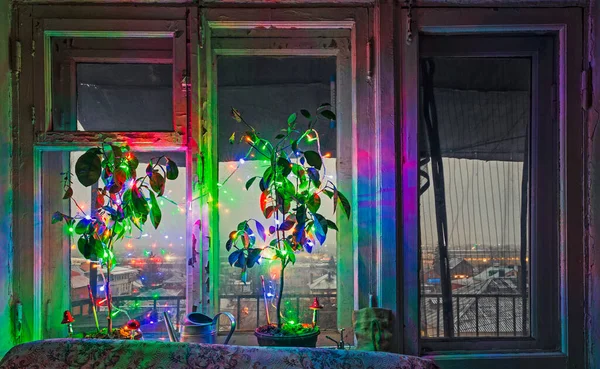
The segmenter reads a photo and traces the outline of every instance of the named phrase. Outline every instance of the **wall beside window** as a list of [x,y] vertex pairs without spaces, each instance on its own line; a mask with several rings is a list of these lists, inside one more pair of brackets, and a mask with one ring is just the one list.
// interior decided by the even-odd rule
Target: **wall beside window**
[[[12,163],[12,143],[10,131],[12,111],[11,112],[12,103],[10,61],[10,44],[9,39],[11,19],[10,1],[0,1],[0,50],[0,133],[0,167],[5,168],[0,176],[0,254],[2,258],[0,262],[0,320],[6,328],[10,329],[11,316],[12,276],[13,255],[12,248],[12,174],[10,170]],[[0,357],[13,345],[13,337],[9,334],[1,334],[0,339]]]
[[592,1],[589,11],[588,26],[588,59],[591,63],[589,72],[591,76],[593,95],[590,91],[592,107],[588,110],[588,140],[587,163],[589,172],[586,193],[586,202],[588,206],[588,234],[587,245],[589,252],[589,256],[585,270],[588,282],[586,293],[587,297],[587,311],[592,313],[587,317],[587,322],[588,368],[594,368],[600,367],[600,317],[597,312],[600,311],[600,264],[600,247],[595,240],[600,238],[600,204],[595,193],[600,187],[600,135],[594,134],[595,128],[600,122],[600,101],[598,93],[600,89],[600,68],[597,67],[600,60],[600,29],[597,25],[600,21],[600,2]]

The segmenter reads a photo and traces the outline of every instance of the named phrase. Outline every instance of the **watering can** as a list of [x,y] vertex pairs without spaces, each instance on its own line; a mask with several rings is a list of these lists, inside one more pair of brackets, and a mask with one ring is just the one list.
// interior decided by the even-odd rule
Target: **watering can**
[[203,314],[196,312],[188,313],[186,320],[181,328],[181,336],[178,338],[167,314],[165,312],[165,322],[166,322],[170,340],[174,342],[179,342],[206,343],[211,344],[216,343],[216,339],[218,332],[218,322],[221,315],[227,316],[231,322],[231,328],[223,344],[228,344],[229,341],[236,328],[236,321],[233,315],[228,312],[223,312],[216,315],[212,318]]

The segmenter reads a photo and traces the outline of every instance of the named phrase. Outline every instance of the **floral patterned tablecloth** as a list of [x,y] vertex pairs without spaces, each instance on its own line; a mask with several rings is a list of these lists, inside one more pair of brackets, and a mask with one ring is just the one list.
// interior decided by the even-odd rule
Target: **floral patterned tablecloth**
[[416,357],[379,352],[351,351],[327,349],[287,348],[269,348],[178,343],[147,341],[127,341],[64,339],[52,339],[22,344],[11,349],[0,362],[0,369],[27,368],[87,368],[91,369],[116,368],[150,368],[154,369],[205,368],[227,369],[232,368],[272,369],[279,368],[334,369],[365,369],[369,368],[394,369],[439,369],[433,362]]

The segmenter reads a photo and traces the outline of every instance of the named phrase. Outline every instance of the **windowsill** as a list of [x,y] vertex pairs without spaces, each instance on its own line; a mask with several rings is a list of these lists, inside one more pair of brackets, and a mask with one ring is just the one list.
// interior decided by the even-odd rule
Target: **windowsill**
[[550,369],[565,369],[567,361],[567,356],[561,352],[517,352],[495,353],[491,352],[487,353],[466,353],[462,352],[458,353],[447,353],[428,354],[421,357],[433,360],[439,365],[441,369],[475,368],[498,369],[504,369],[508,367],[525,367],[533,369],[539,368]]
[[[247,346],[258,346],[254,332],[246,331],[235,332],[232,336],[229,342],[230,345]],[[326,338],[327,335],[337,340],[339,339],[339,333],[334,330],[322,330],[317,339],[317,348],[335,348],[335,343]],[[345,332],[345,345],[354,345],[354,338],[352,332]],[[221,331],[218,336],[217,343],[222,343],[228,333]]]

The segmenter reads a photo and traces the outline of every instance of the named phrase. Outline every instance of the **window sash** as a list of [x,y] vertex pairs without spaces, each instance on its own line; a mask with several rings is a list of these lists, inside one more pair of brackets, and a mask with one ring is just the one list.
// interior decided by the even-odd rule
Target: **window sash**
[[[77,19],[81,15],[89,15],[90,8],[54,7],[36,6],[32,17],[30,8],[19,11],[21,25],[18,32],[25,40],[25,46],[30,45],[33,51],[38,44],[38,52],[24,57],[23,70],[31,72],[19,81],[19,91],[26,91],[19,96],[20,103],[31,113],[32,130],[19,130],[20,150],[33,153],[20,160],[20,166],[16,173],[20,183],[31,183],[18,188],[15,192],[31,201],[17,203],[15,212],[21,220],[15,230],[15,242],[25,245],[22,252],[26,255],[19,264],[22,269],[32,265],[31,273],[25,272],[20,293],[24,296],[23,305],[32,307],[24,309],[25,319],[32,319],[29,330],[23,334],[25,339],[40,339],[54,336],[65,329],[47,312],[53,305],[58,312],[69,306],[70,292],[43,303],[43,295],[48,296],[60,283],[68,291],[70,265],[69,248],[58,250],[59,244],[52,248],[54,255],[44,248],[47,244],[42,237],[49,219],[43,219],[41,203],[45,200],[42,194],[42,154],[49,151],[66,152],[73,150],[84,150],[98,145],[107,140],[114,142],[124,142],[137,151],[186,151],[186,195],[189,204],[192,200],[192,180],[196,171],[196,162],[192,162],[192,151],[197,153],[197,148],[188,144],[188,82],[186,68],[188,57],[186,42],[187,26],[194,16],[186,14],[186,8],[162,8],[157,12],[152,9],[126,8],[106,6],[98,9],[97,19]],[[53,36],[60,37],[94,37],[117,41],[121,38],[168,38],[172,40],[172,50],[168,53],[163,50],[143,51],[128,50],[123,52],[124,58],[120,60],[114,50],[100,48],[71,53],[72,59],[90,62],[157,62],[173,64],[173,132],[64,132],[51,131],[52,111],[52,52],[49,46]],[[192,215],[188,207],[186,239],[187,258],[191,257]],[[196,284],[192,267],[187,267],[187,296],[192,296],[190,292]],[[22,128],[31,122],[24,123],[22,111],[19,115],[19,123]],[[191,312],[192,299],[188,297],[186,309]],[[114,19],[129,15],[133,19]],[[32,32],[28,29],[33,23],[37,24]],[[33,282],[31,286],[27,285],[29,277]]]
[[[554,225],[556,229],[565,222],[566,208],[580,208],[582,202],[573,195],[564,197],[567,180],[572,180],[565,175],[566,168],[573,171],[576,179],[581,168],[576,156],[565,151],[565,145],[578,141],[577,129],[565,125],[568,107],[568,118],[576,121],[581,118],[575,114],[577,101],[577,76],[565,72],[566,46],[582,47],[572,35],[571,29],[578,30],[577,11],[567,13],[551,12],[542,16],[531,10],[504,10],[496,11],[481,9],[462,12],[457,9],[418,9],[412,13],[419,20],[412,31],[413,43],[406,44],[407,29],[404,22],[400,37],[402,57],[401,68],[401,142],[403,161],[401,168],[401,225],[403,280],[404,289],[402,294],[403,318],[405,322],[410,322],[402,335],[405,352],[417,355],[425,345],[435,354],[480,350],[528,350],[543,349],[551,351],[565,349],[565,322],[559,323],[558,316],[549,321],[542,320],[547,314],[534,306],[531,319],[533,339],[517,339],[497,338],[421,339],[419,335],[420,324],[419,285],[418,271],[412,266],[418,261],[418,226],[417,165],[418,156],[416,136],[419,112],[418,82],[419,70],[419,33],[450,36],[471,35],[489,36],[497,33],[516,32],[534,35],[541,33],[556,37],[559,56],[556,75],[561,77],[557,84],[559,106],[557,128],[553,131],[559,143],[556,154],[563,165],[556,172],[559,182],[555,191],[560,194],[555,211],[558,217]],[[543,250],[535,246],[538,241],[534,232],[545,229],[534,225],[544,223],[536,215],[541,215],[532,207],[531,214],[531,265],[547,259],[557,265],[552,289],[534,288],[547,286],[547,281],[539,283],[543,275],[541,266],[533,270],[530,286],[532,301],[547,302],[558,308],[552,312],[564,317],[566,304],[578,298],[574,291],[566,301],[566,280],[570,284],[581,278],[566,273],[566,253],[577,255],[579,251],[565,248],[565,231],[554,239],[554,256],[540,255]],[[513,55],[520,52],[510,45],[500,46],[490,43],[489,48],[481,50],[486,54]],[[534,176],[530,185],[534,202],[536,186],[541,187],[541,181],[534,182],[541,174],[535,166],[530,173]],[[572,220],[573,229],[569,231],[569,241],[576,245],[582,238],[573,237],[581,231]],[[452,50],[452,55],[469,54],[469,48]],[[573,52],[568,55],[576,61],[581,53]],[[542,128],[536,129],[535,119],[532,123],[532,132],[539,132]],[[400,12],[403,19],[407,16],[407,9]],[[567,89],[574,92],[572,96],[565,93]],[[533,79],[532,88],[538,83]],[[565,34],[569,27],[569,39]],[[485,19],[485,26],[479,23]],[[532,153],[536,152],[533,146]]]
[[[353,230],[357,209],[355,196],[353,166],[355,145],[352,138],[355,130],[353,119],[352,96],[355,92],[351,82],[353,69],[351,63],[352,58],[350,44],[354,21],[330,21],[312,22],[308,21],[290,22],[272,22],[277,25],[276,38],[256,37],[238,37],[239,30],[259,25],[268,28],[264,21],[232,21],[224,22],[213,20],[207,13],[207,38],[210,42],[206,57],[212,63],[207,63],[208,106],[211,107],[207,117],[210,123],[206,129],[210,139],[204,152],[213,153],[209,161],[214,167],[208,170],[207,186],[210,190],[213,199],[217,199],[218,160],[216,146],[224,143],[216,142],[216,134],[218,114],[217,103],[217,57],[221,55],[288,56],[336,56],[336,111],[338,126],[337,138],[338,162],[337,166],[338,186],[351,200],[353,208],[353,220],[349,221],[338,212],[336,222],[342,231],[337,232],[338,255],[337,286],[338,326],[348,329],[352,326],[352,311],[355,304],[355,290],[353,284],[355,270],[354,253],[356,242]],[[211,267],[210,283],[212,306],[206,310],[212,313],[219,311],[219,289],[220,241],[217,227],[211,227],[210,234],[212,254],[206,256],[215,267]],[[305,36],[307,31],[301,28],[307,28],[309,32],[327,33],[330,28],[335,30],[334,34],[338,36],[343,30],[346,37],[313,38]],[[218,209],[211,205],[207,221],[211,224],[218,224]],[[213,30],[220,37],[212,37]],[[233,33],[235,37],[228,37],[229,32]],[[281,49],[277,45],[284,45]],[[332,44],[336,47],[327,46]]]
[[[64,146],[71,142],[78,142],[83,145],[95,146],[107,138],[116,141],[135,142],[140,146],[152,147],[157,144],[175,147],[179,147],[187,143],[187,124],[188,118],[187,89],[189,78],[187,73],[186,20],[149,20],[65,19],[40,19],[40,29],[35,34],[36,44],[43,45],[43,51],[34,57],[34,80],[43,82],[43,87],[34,91],[36,103],[36,131],[35,144],[42,146]],[[71,77],[75,75],[76,61],[104,63],[111,62],[166,63],[173,62],[173,113],[172,117],[173,127],[172,132],[93,132],[71,131],[53,131],[52,122],[53,106],[53,67],[54,59],[67,63]],[[71,38],[98,38],[111,40],[117,45],[131,44],[121,39],[126,38],[148,39],[161,38],[172,40],[172,49],[170,53],[163,50],[145,51],[133,49],[123,53],[122,58],[117,57],[119,53],[109,49],[97,49],[69,50],[63,55],[55,55],[52,50],[52,37]],[[73,96],[69,110],[76,109]],[[73,87],[69,92],[74,95]]]

